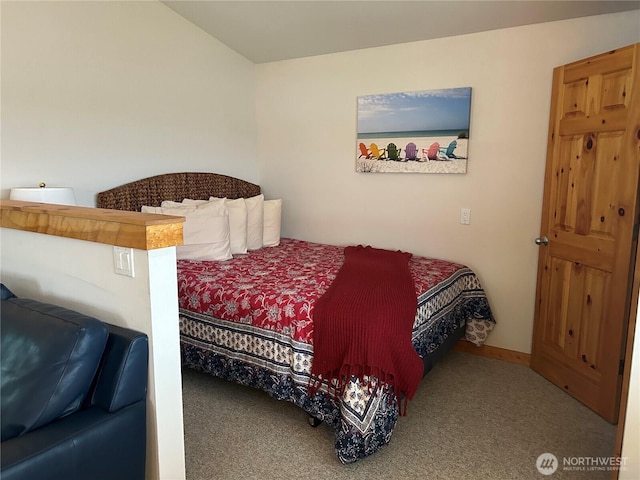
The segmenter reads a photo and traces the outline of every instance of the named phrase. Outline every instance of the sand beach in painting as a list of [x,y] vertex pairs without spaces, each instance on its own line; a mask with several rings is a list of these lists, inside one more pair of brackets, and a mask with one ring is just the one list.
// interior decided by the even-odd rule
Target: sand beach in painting
[[[466,173],[468,153],[468,138],[459,138],[455,136],[394,137],[368,138],[358,138],[356,145],[356,171],[363,173]],[[400,161],[368,159],[361,155],[359,144],[364,143],[369,150],[371,143],[375,143],[379,149],[387,148],[388,143],[394,143],[400,150]],[[459,159],[437,160],[427,160],[425,152],[434,141],[440,143],[440,148],[444,150],[454,140],[458,141],[454,151],[454,155],[465,158]],[[418,156],[418,161],[414,160],[405,161],[406,156],[405,152],[406,146],[411,142],[417,146]]]

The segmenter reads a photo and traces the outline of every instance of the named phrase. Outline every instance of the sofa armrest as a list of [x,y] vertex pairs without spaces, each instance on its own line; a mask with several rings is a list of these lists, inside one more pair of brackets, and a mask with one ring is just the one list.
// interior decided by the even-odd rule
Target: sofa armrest
[[95,380],[93,389],[88,398],[88,404],[92,406],[98,406],[109,412],[114,412],[128,405],[146,398],[148,373],[148,337],[143,333],[113,325],[107,324],[109,331],[106,347]]
[[11,298],[0,303],[0,348],[2,368],[2,381],[0,422],[2,442],[41,427],[56,419],[76,412],[86,402],[102,358],[109,333],[107,325],[97,319],[59,306],[25,298]]
[[145,480],[146,432],[146,401],[139,401],[114,413],[107,413],[101,408],[95,407],[82,410],[21,436],[2,442],[1,471],[1,480],[49,480],[72,479],[111,480]]

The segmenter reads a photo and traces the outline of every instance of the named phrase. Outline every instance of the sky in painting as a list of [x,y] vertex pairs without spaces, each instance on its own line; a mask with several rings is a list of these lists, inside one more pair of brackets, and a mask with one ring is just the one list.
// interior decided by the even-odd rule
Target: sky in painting
[[362,96],[358,97],[358,133],[437,130],[468,129],[470,112],[471,88],[459,88]]

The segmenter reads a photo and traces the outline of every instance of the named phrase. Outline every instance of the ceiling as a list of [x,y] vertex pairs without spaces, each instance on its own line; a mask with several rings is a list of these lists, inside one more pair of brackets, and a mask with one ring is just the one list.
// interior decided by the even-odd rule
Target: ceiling
[[161,2],[252,62],[261,63],[445,37],[537,23],[594,15],[634,10],[640,27],[640,0],[613,1],[550,0],[465,1],[459,0],[440,1],[422,0],[357,0],[351,1],[313,0],[278,1],[268,0],[257,1],[239,0],[228,1],[206,0],[169,0]]

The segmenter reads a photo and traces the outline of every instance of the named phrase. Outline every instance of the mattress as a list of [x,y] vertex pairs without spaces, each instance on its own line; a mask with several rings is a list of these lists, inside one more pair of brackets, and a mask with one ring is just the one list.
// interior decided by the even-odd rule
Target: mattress
[[[262,248],[223,262],[178,261],[178,280],[182,365],[268,392],[272,397],[297,404],[311,416],[332,426],[336,430],[335,446],[337,457],[342,463],[351,463],[376,451],[389,442],[399,415],[398,402],[391,388],[370,388],[377,380],[371,378],[365,388],[354,376],[340,398],[329,395],[326,382],[313,397],[308,391],[313,353],[313,312],[315,302],[330,286],[344,260],[344,248],[285,238],[279,246]],[[418,301],[411,342],[427,368],[443,353],[438,348],[448,348],[462,335],[480,345],[495,323],[485,294],[475,273],[464,265],[432,258],[413,256],[409,262]]]

